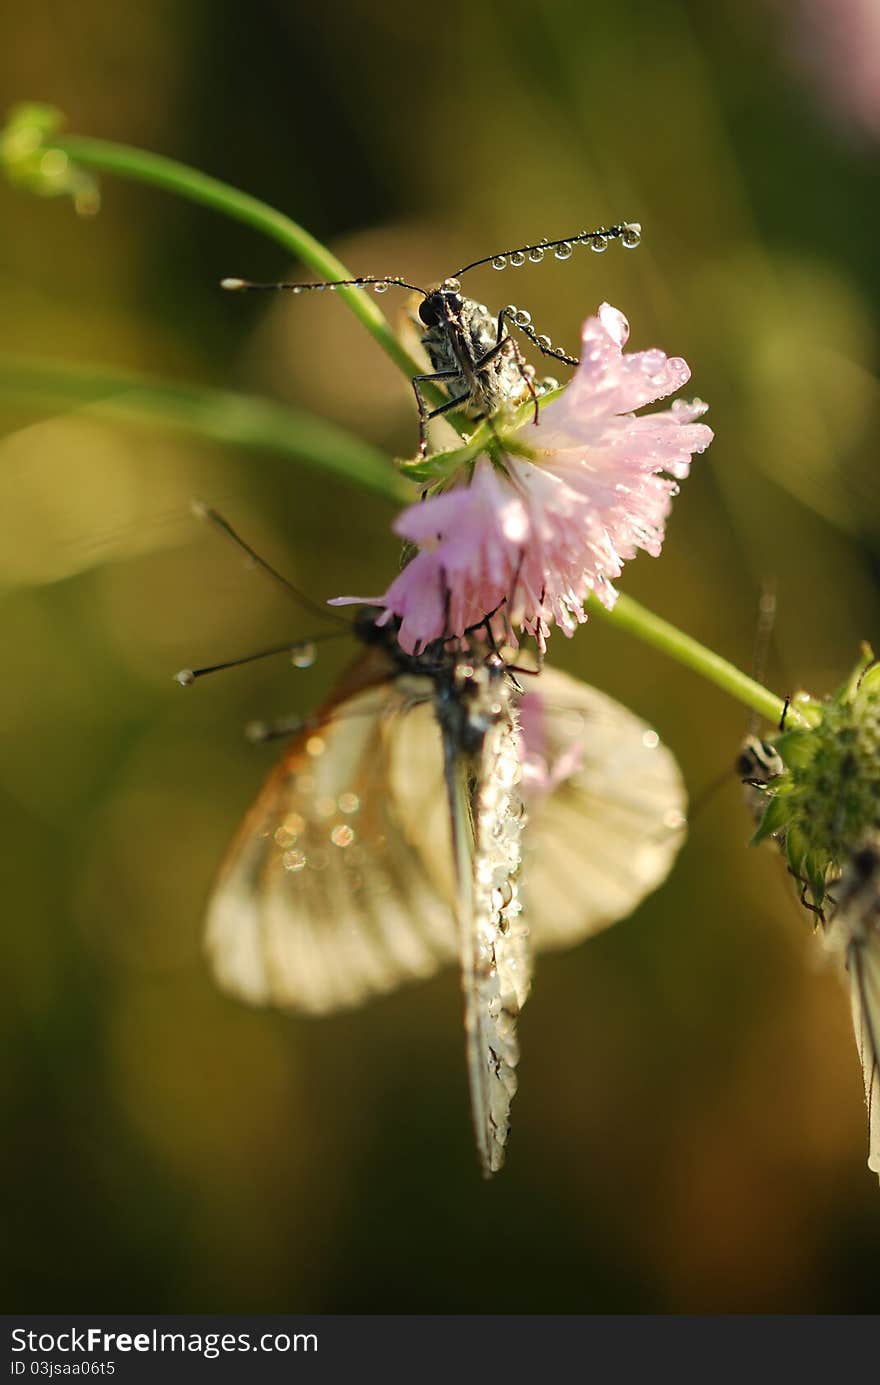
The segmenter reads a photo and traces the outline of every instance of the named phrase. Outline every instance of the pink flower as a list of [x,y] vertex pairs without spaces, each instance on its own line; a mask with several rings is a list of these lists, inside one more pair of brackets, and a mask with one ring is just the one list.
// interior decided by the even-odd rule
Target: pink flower
[[847,125],[860,127],[875,138],[880,136],[880,6],[876,0],[796,0],[785,7],[785,18],[790,27],[792,54],[831,108]]
[[640,548],[656,557],[662,546],[666,519],[679,480],[687,475],[692,454],[703,450],[713,438],[709,427],[695,422],[707,406],[677,402],[665,411],[636,417],[632,411],[671,394],[685,384],[691,375],[684,360],[653,350],[623,355],[629,324],[620,312],[606,304],[583,326],[581,363],[565,392],[541,411],[539,428],[524,424],[516,445],[530,451],[532,460],[506,455],[495,461],[479,458],[469,480],[460,477],[449,490],[408,508],[397,518],[394,531],[420,549],[376,603],[401,620],[399,639],[404,650],[413,653],[442,636],[460,636],[494,615],[510,641],[519,629],[534,636],[543,649],[553,621],[568,635],[586,618],[583,603],[592,591],[609,608],[618,595],[611,583]]

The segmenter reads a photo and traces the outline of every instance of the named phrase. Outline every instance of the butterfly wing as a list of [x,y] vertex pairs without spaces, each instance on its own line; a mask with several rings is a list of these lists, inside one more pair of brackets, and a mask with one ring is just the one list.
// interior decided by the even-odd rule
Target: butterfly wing
[[[540,745],[545,781],[534,795],[526,834],[518,781],[528,762],[508,685],[496,692],[502,713],[486,733],[480,752],[466,754],[437,724],[430,680],[389,679],[338,699],[290,747],[264,787],[230,848],[208,907],[207,948],[218,983],[244,1000],[318,1013],[358,1004],[407,980],[428,977],[458,954],[461,962],[471,1100],[478,1150],[487,1176],[502,1166],[519,1055],[515,1022],[530,985],[530,947],[567,946],[630,912],[667,874],[683,837],[684,789],[674,760],[644,723],[609,698],[564,674],[545,669],[539,681]],[[529,856],[527,914],[522,916],[518,877],[524,834]]]
[[868,1119],[869,1150],[868,1167],[880,1177],[880,841],[875,841],[855,854],[845,866],[840,880],[833,888],[836,905],[825,936],[826,946],[840,957],[845,965],[855,1036],[862,1068]]
[[[413,689],[399,679],[357,692],[325,709],[312,728],[297,736],[269,778],[230,847],[209,902],[205,943],[217,983],[246,1001],[317,1013],[357,1004],[408,979],[427,977],[456,956],[457,941],[449,904],[452,893],[448,820],[435,809],[443,800],[442,752],[438,728],[424,688]],[[418,782],[409,782],[403,804],[396,791],[404,748],[418,767]],[[418,835],[430,818],[437,840],[431,853],[420,851]]]
[[[524,901],[532,942],[536,950],[569,946],[625,917],[667,877],[685,837],[686,790],[674,757],[645,722],[608,696],[560,671],[545,668],[522,700],[521,715],[527,750],[524,795],[529,814],[523,875]],[[538,775],[528,773],[538,759]]]
[[847,960],[854,1029],[862,1067],[868,1118],[869,1152],[868,1166],[880,1178],[880,924],[876,921],[869,935],[857,942],[851,942]]

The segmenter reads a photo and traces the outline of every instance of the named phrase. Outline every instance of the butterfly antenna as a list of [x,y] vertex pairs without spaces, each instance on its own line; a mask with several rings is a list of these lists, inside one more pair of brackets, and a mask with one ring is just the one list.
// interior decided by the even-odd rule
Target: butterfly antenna
[[[757,682],[763,682],[765,676],[774,628],[777,616],[777,584],[774,576],[767,576],[762,581],[759,599],[752,658],[752,677]],[[756,735],[760,718],[753,712],[750,716],[748,726],[748,735]]]
[[[763,682],[777,613],[777,586],[775,577],[769,576],[762,580],[759,599],[752,658],[752,676],[756,681]],[[701,790],[691,805],[690,818],[694,823],[716,795],[730,780],[730,770],[724,770]],[[756,713],[752,713],[747,724],[747,739],[757,737],[760,719]]]
[[533,264],[540,263],[548,251],[553,251],[556,259],[567,260],[572,254],[575,246],[583,245],[598,253],[604,251],[611,240],[620,240],[625,248],[636,248],[641,241],[641,224],[636,222],[598,228],[592,231],[582,231],[572,236],[556,240],[543,240],[537,243],[499,252],[470,263],[455,272],[452,277],[457,278],[477,267],[490,263],[497,271],[510,266],[516,268],[524,264],[527,258]]
[[691,800],[688,813],[690,822],[693,826],[700,820],[708,807],[715,799],[719,792],[731,783],[731,772],[730,768],[726,768],[713,779],[703,786]]
[[372,288],[374,292],[382,294],[392,287],[401,287],[420,294],[426,298],[428,293],[419,286],[414,285],[398,276],[360,276],[355,278],[333,281],[305,282],[255,282],[236,277],[228,277],[220,280],[220,287],[225,290],[234,292],[249,291],[288,291],[295,294],[313,291],[334,290],[342,288]]
[[282,654],[290,654],[293,665],[299,668],[309,668],[315,662],[315,647],[317,643],[341,637],[342,631],[331,631],[322,633],[307,639],[275,645],[253,653],[227,660],[217,664],[196,669],[183,669],[173,675],[175,681],[184,687],[190,686],[198,679],[209,674],[248,664],[262,659]]
[[350,631],[351,623],[304,593],[256,552],[222,515],[204,502],[193,501],[192,510],[196,517],[208,521],[224,535],[257,566],[276,582],[306,610],[326,621],[332,621]]

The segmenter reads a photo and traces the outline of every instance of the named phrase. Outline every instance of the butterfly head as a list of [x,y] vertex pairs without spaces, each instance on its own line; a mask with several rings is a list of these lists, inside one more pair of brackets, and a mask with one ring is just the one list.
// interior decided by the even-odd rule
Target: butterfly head
[[447,667],[434,677],[436,710],[441,726],[460,749],[468,753],[479,752],[487,733],[502,717],[509,702],[510,686],[503,661],[494,652],[477,658],[475,654],[451,651]]
[[743,743],[736,761],[736,772],[745,784],[757,787],[764,787],[772,780],[784,772],[785,767],[781,757],[772,744],[755,736],[748,736]]
[[448,279],[427,294],[419,306],[418,315],[423,325],[430,328],[460,326],[464,300],[461,294],[459,281],[453,279]]
[[384,647],[391,647],[397,644],[397,632],[400,623],[398,619],[382,621],[381,617],[387,617],[387,611],[382,606],[364,605],[358,608],[353,625],[355,635],[363,644]]
[[861,882],[865,883],[874,877],[880,867],[880,845],[873,842],[863,846],[852,855],[851,862],[851,868],[854,874]]

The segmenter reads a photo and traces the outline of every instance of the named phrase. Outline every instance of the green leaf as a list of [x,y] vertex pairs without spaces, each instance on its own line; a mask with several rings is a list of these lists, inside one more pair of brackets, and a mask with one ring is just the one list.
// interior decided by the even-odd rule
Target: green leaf
[[765,840],[769,837],[784,830],[790,821],[790,810],[783,797],[773,795],[759,825],[751,840],[750,845],[756,845]]
[[29,402],[40,408],[81,409],[96,417],[133,426],[167,427],[222,444],[278,453],[365,488],[396,504],[413,498],[385,455],[341,428],[301,410],[255,396],[175,382],[101,366],[0,358],[0,397],[6,395],[19,405]]

